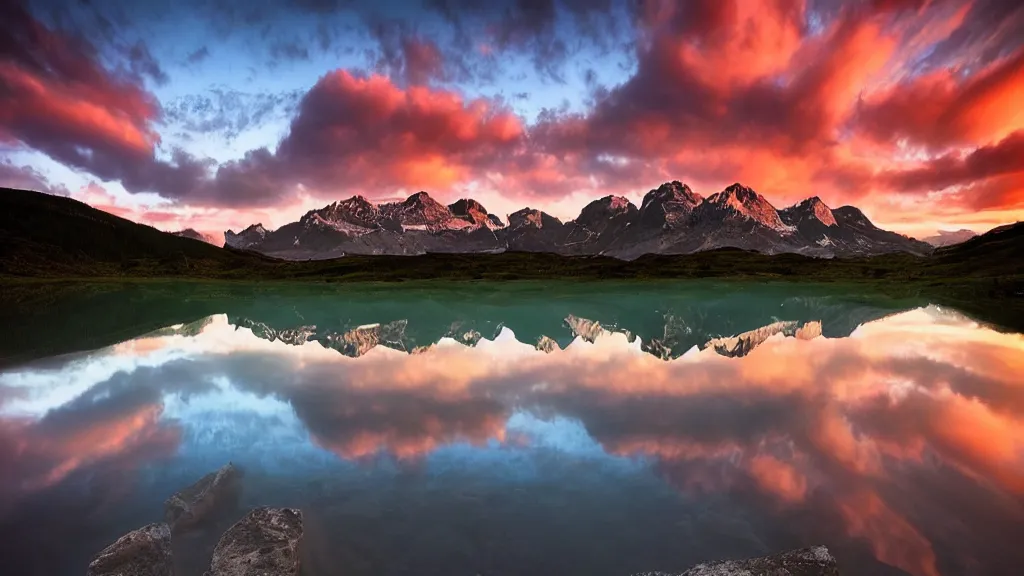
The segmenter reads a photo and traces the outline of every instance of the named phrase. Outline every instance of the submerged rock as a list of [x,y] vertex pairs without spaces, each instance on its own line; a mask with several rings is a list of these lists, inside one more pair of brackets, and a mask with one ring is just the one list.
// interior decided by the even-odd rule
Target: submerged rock
[[241,486],[241,471],[231,463],[205,476],[195,483],[170,497],[165,502],[165,520],[174,532],[187,529],[203,522],[217,512],[228,508],[237,503]]
[[262,507],[253,510],[224,533],[214,551],[210,569],[205,576],[241,576],[266,575],[280,576],[297,575],[299,571],[299,556],[298,549],[303,533],[303,521],[301,512],[295,509]]
[[[825,546],[814,546],[773,555],[743,560],[733,560],[700,564],[676,576],[838,576],[839,572],[835,559]],[[663,572],[647,572],[633,575],[637,576],[672,576]]]
[[89,565],[87,571],[87,576],[173,576],[173,567],[171,549],[171,534],[169,526],[163,523],[154,523],[128,533],[100,552]]

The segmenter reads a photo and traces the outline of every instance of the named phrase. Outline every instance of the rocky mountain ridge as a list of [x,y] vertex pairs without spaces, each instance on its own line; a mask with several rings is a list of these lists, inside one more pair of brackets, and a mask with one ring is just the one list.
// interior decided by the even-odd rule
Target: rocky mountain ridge
[[179,231],[171,232],[171,234],[175,236],[197,240],[210,244],[217,245],[214,239],[210,235],[204,234],[192,228],[187,228]]
[[240,232],[225,231],[225,245],[235,248],[253,250],[284,259],[324,259],[356,254],[490,253],[508,251],[547,252],[569,255],[606,255],[630,261],[645,254],[684,254],[725,247],[741,248],[769,254],[796,253],[824,258],[865,256],[893,252],[927,255],[933,248],[924,242],[878,228],[855,206],[831,209],[816,196],[780,210],[752,188],[736,183],[704,199],[680,181],[671,181],[647,193],[639,208],[624,197],[609,195],[587,204],[576,219],[565,222],[540,210],[528,207],[507,215],[507,224],[474,199],[464,198],[446,206],[421,191],[401,201],[376,204],[359,195],[308,212],[295,222],[271,231],[256,223]]

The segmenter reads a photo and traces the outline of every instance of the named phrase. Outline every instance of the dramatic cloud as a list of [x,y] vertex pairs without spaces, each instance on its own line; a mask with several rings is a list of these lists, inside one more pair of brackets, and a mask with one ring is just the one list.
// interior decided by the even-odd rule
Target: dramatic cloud
[[1024,206],[1024,131],[1017,131],[995,144],[983,146],[967,153],[951,152],[930,160],[919,167],[884,173],[883,177],[893,188],[910,192],[925,192],[946,190],[954,187],[957,195],[966,196],[964,203],[978,209],[1006,206]]
[[[942,227],[985,228],[1024,217],[1021,175],[1013,160],[1024,125],[1024,42],[1016,31],[1024,22],[1024,4],[1004,0],[944,1],[798,0],[744,1],[504,0],[488,3],[460,0],[384,3],[367,0],[233,3],[190,1],[176,8],[104,0],[81,6],[42,0],[31,12],[15,3],[4,6],[0,52],[0,141],[36,151],[99,180],[120,183],[129,193],[154,192],[180,205],[258,210],[328,201],[358,193],[377,199],[424,189],[445,199],[472,193],[486,204],[514,209],[527,202],[571,219],[586,200],[610,193],[637,197],[666,180],[680,179],[706,196],[737,180],[753,187],[780,207],[815,194],[834,207],[854,202],[878,223],[918,234]],[[218,29],[218,37],[175,40],[142,32],[185,20]],[[211,134],[229,141],[231,153],[198,152]]]
[[289,134],[280,144],[277,155],[297,175],[314,180],[344,177],[366,185],[442,187],[470,179],[522,140],[524,129],[519,118],[484,99],[465,101],[455,93],[416,87],[401,90],[385,78],[377,76],[361,78],[344,71],[337,71],[322,78],[304,98]]
[[951,146],[985,145],[1000,140],[1015,131],[1024,129],[1024,115],[1020,103],[1024,97],[1024,49],[1015,55],[995,62],[980,71],[965,78],[953,70],[943,70],[916,77],[865,99],[859,110],[858,126],[874,138],[890,142],[903,138],[926,147],[941,150]]
[[[707,348],[668,362],[630,347],[624,334],[602,334],[593,344],[581,340],[548,355],[505,334],[471,348],[449,341],[417,355],[378,347],[355,359],[313,342],[299,346],[259,338],[247,328],[232,328],[223,315],[195,326],[117,346],[108,353],[142,366],[118,372],[94,385],[87,380],[101,373],[104,354],[45,373],[28,370],[0,381],[14,391],[5,410],[32,404],[15,392],[28,383],[58,396],[69,381],[88,390],[10,434],[14,437],[65,439],[78,455],[106,454],[127,438],[150,438],[156,399],[182,395],[201,403],[202,394],[235,392],[248,405],[262,406],[271,398],[287,404],[316,445],[344,459],[364,461],[385,453],[403,464],[419,463],[447,445],[501,445],[509,453],[531,445],[532,437],[508,434],[513,413],[524,410],[574,423],[607,455],[637,460],[661,475],[673,487],[711,502],[717,493],[763,519],[767,530],[787,526],[793,538],[825,543],[853,561],[865,555],[917,576],[959,573],[983,558],[986,566],[1021,560],[1011,543],[1024,512],[1018,499],[1024,494],[1024,404],[1022,338],[979,327],[968,319],[933,308],[912,310],[859,326],[850,337],[803,339],[775,335],[742,358],[726,358]],[[47,478],[55,473],[48,456],[38,468],[17,465],[7,480]],[[961,537],[956,527],[965,524],[986,529]],[[63,463],[63,441],[45,445]],[[851,564],[853,572],[873,572],[878,566]],[[88,451],[70,437],[92,441]],[[116,429],[101,442],[96,434]]]
[[153,191],[168,194],[187,187],[205,171],[205,165],[180,151],[174,152],[174,164],[157,161],[154,155],[160,137],[151,123],[160,117],[160,105],[152,95],[132,80],[117,77],[100,64],[95,48],[85,40],[58,34],[36,21],[21,7],[8,3],[0,11],[3,23],[0,51],[4,56],[0,64],[0,138],[12,140],[45,153],[53,159],[106,180],[120,180],[129,191]]

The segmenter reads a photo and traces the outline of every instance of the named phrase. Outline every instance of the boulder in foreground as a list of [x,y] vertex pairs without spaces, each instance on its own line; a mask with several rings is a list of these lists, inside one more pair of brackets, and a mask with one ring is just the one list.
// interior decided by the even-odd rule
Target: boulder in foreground
[[169,497],[165,503],[165,519],[175,533],[190,528],[206,520],[215,512],[231,506],[236,502],[240,492],[241,470],[229,463],[216,471],[208,474],[192,485]]
[[123,536],[99,553],[91,562],[87,571],[87,576],[173,576],[173,568],[171,550],[171,534],[168,524],[156,523],[142,527]]
[[[733,560],[701,564],[693,567],[677,576],[840,576],[835,559],[825,546],[814,546],[773,555],[743,560]],[[661,572],[635,574],[634,576],[670,576],[669,574]]]
[[263,575],[286,576],[299,574],[299,558],[298,547],[303,534],[303,521],[301,512],[295,509],[262,507],[253,510],[228,530],[221,538],[214,551],[210,570],[205,576],[240,576]]

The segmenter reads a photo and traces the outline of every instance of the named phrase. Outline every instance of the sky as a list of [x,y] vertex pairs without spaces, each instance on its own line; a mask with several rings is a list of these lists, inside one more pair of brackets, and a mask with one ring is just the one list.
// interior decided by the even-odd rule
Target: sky
[[424,190],[443,203],[470,196],[501,217],[528,205],[571,220],[587,202],[611,193],[639,203],[645,192],[671,180],[681,180],[706,197],[735,182],[751,186],[779,209],[815,195],[832,207],[856,204],[879,226],[919,237],[944,229],[984,230],[1024,218],[1024,12],[1020,0],[264,0],[230,1],[194,0],[6,0],[0,4],[0,185],[67,195],[116,214],[169,231],[190,227],[214,235],[258,222],[273,228],[298,219],[305,211],[359,194],[376,201],[394,200]]

